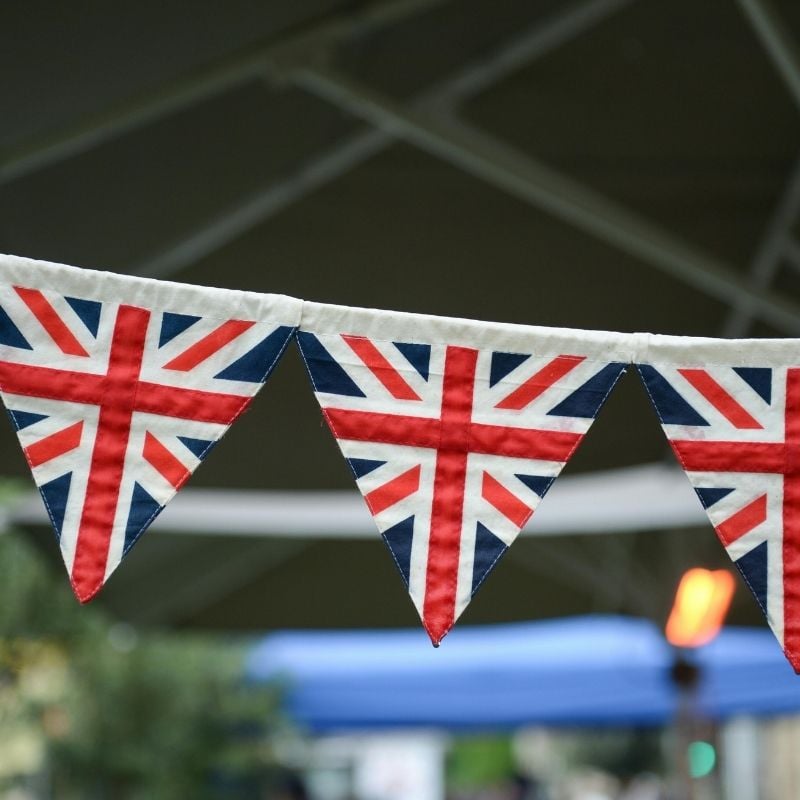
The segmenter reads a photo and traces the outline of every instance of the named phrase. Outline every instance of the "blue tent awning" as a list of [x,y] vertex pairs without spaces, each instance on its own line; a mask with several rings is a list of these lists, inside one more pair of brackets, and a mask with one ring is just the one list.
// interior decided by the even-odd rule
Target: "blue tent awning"
[[[245,676],[253,682],[281,681],[285,686],[285,710],[297,722],[315,730],[391,727],[508,728],[531,724],[566,726],[654,725],[669,721],[676,712],[676,693],[669,674],[675,655],[654,624],[644,620],[618,617],[599,616],[489,627],[463,627],[452,632],[439,650],[433,649],[423,631],[286,632],[269,635],[251,651]],[[726,629],[716,640],[693,654],[703,674],[698,693],[698,711],[718,720],[738,714],[770,715],[800,711],[800,684],[768,629]]]

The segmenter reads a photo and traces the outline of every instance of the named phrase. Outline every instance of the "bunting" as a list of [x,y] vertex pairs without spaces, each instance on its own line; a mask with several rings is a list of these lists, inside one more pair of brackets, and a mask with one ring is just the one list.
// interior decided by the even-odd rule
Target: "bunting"
[[637,366],[674,453],[683,467],[720,540],[758,602],[792,666],[800,672],[800,352],[795,341],[709,340],[652,336],[645,359]]
[[207,288],[92,271],[11,256],[0,256],[0,393],[55,530],[75,594],[82,603],[92,598],[156,517],[260,390],[295,333],[319,404],[433,643],[438,645],[528,521],[586,433],[628,363],[636,363],[669,442],[727,552],[741,572],[795,670],[800,672],[800,342],[796,340],[721,340],[532,327],[319,304],[281,296]]
[[323,413],[347,461],[434,645],[438,645],[523,527],[584,436],[629,359],[623,335],[551,330],[306,303],[298,341]]
[[93,597],[137,540],[247,406],[272,371],[299,322],[301,302],[289,298],[202,288],[88,271],[12,257],[0,258],[0,391],[55,530],[75,594],[82,603]]

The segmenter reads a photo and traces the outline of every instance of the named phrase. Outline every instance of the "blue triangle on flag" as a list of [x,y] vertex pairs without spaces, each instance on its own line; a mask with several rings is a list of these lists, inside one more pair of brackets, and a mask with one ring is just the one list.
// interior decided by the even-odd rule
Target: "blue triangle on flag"
[[768,569],[767,564],[768,546],[766,541],[735,561],[735,562],[746,582],[758,601],[763,611],[767,613],[767,581]]
[[102,308],[101,302],[69,297],[65,297],[66,302],[70,305],[80,319],[95,338],[97,337]]
[[670,384],[656,369],[649,365],[642,364],[637,367],[659,416],[661,424],[674,424],[696,426],[708,426],[709,424]]
[[515,476],[542,499],[556,478],[551,476],[534,476],[530,475],[516,474]]
[[58,539],[60,540],[70,489],[72,473],[70,472],[39,486],[39,488]]
[[358,479],[384,465],[386,461],[358,458],[349,458],[347,460],[357,480]]
[[471,594],[474,595],[480,585],[490,572],[496,563],[509,547],[481,523],[477,522],[473,569],[472,587]]
[[413,515],[382,532],[382,536],[390,550],[406,585],[408,588],[410,577],[410,564],[414,525],[414,517]]
[[491,361],[490,372],[490,389],[525,361],[529,359],[531,355],[500,352],[493,352]]
[[21,332],[11,319],[5,310],[0,305],[0,344],[2,344],[21,349],[33,350]]
[[315,391],[319,393],[327,393],[358,397],[366,396],[345,371],[324,347],[317,337],[310,333],[299,331],[297,335],[297,340]]
[[732,488],[701,488],[694,488],[704,508],[707,509],[734,491]]
[[394,342],[394,345],[423,378],[426,382],[429,377],[429,372],[431,348],[430,345],[424,344]]
[[750,367],[732,368],[763,400],[771,405],[772,375],[772,368]]
[[160,511],[162,507],[139,483],[135,482],[132,494],[131,504],[126,529],[123,554],[125,556],[149,524]]
[[257,383],[263,383],[268,377],[294,332],[295,328],[288,326],[279,326],[257,345],[216,375],[217,379]]
[[48,415],[24,411],[21,411],[8,409],[8,413],[17,430],[22,430],[40,421],[48,418]]
[[620,362],[611,362],[600,370],[587,381],[548,412],[549,415],[587,418],[594,418],[611,390],[617,381],[626,370],[626,365]]
[[177,436],[178,440],[199,459],[203,460],[215,442],[212,441],[182,436]]
[[163,313],[159,342],[159,349],[199,321],[202,317],[169,312]]

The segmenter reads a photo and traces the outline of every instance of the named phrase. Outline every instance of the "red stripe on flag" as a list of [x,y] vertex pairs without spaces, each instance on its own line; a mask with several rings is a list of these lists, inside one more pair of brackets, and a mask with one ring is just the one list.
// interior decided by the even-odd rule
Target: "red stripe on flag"
[[89,355],[55,310],[41,291],[19,287],[14,287],[15,291],[33,314],[56,345],[65,354],[85,357]]
[[72,402],[99,405],[103,401],[105,376],[19,364],[0,360],[0,387],[6,393]]
[[679,373],[715,408],[730,422],[738,429],[763,429],[762,425],[748,413],[746,409],[711,376],[704,369],[678,369]]
[[726,547],[746,534],[767,519],[767,495],[762,495],[732,515],[716,527],[720,539]]
[[[135,411],[209,423],[230,424],[251,401],[251,397],[193,390],[141,381],[136,392]],[[0,360],[0,387],[6,393],[60,400],[100,406],[104,403],[106,376],[25,365]]]
[[790,367],[787,372],[785,435],[787,453],[785,471],[783,498],[783,544],[784,630],[784,650],[795,671],[800,673],[800,369]]
[[567,355],[556,357],[517,388],[494,407],[502,409],[521,410],[585,360],[585,357]]
[[322,411],[336,437],[344,440],[367,441],[409,446],[415,446],[435,449],[439,446],[441,425],[440,420],[420,417],[346,410],[342,409],[328,408]]
[[684,469],[688,471],[709,471],[768,473],[783,474],[785,469],[785,454],[786,448],[783,443],[749,442],[731,442],[674,440],[670,443]]
[[441,412],[441,440],[437,454],[427,563],[425,597],[423,607],[423,623],[434,644],[438,645],[454,623],[463,518],[463,511],[475,376],[478,351],[468,348],[448,346],[446,351]]
[[190,472],[179,459],[174,456],[157,438],[146,431],[143,452],[143,456],[175,489],[179,489],[190,476]]
[[98,592],[104,582],[110,542],[118,501],[130,431],[150,312],[143,309],[122,305],[118,311],[110,352],[107,376],[104,383],[105,393],[101,407],[72,570],[72,584],[78,599],[85,603]]
[[404,499],[418,490],[420,481],[421,467],[417,465],[364,496],[372,514],[376,515]]
[[78,447],[81,441],[84,423],[80,421],[33,444],[24,449],[25,455],[31,467],[34,468],[69,452]]
[[553,431],[486,425],[475,422],[470,429],[470,452],[562,462],[567,461],[574,450],[583,438],[582,434],[558,431]]
[[135,411],[202,422],[228,425],[232,423],[252,401],[253,397],[224,394],[162,385],[143,381],[139,386],[135,402]]
[[225,346],[251,328],[255,323],[251,321],[230,320],[224,323],[165,365],[164,369],[179,371],[189,371],[212,356]]
[[[441,423],[438,419],[329,408],[322,410],[334,434],[338,439],[360,441],[368,441],[436,449],[440,447]],[[473,422],[469,427],[469,436],[464,445],[470,452],[562,462],[566,461],[584,436],[576,433],[487,425]]]
[[371,341],[365,337],[346,335],[342,335],[342,338],[394,398],[402,400],[420,400],[421,398]]
[[483,472],[482,497],[507,518],[521,529],[532,513],[532,509],[524,503],[488,473]]

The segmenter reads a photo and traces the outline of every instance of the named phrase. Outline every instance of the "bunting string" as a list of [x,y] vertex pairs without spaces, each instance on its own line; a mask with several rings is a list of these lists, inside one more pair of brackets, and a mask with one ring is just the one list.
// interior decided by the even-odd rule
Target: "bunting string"
[[577,330],[487,322],[314,303],[285,296],[209,288],[82,269],[12,256],[0,256],[0,393],[50,517],[75,594],[82,603],[93,598],[139,538],[259,392],[292,339],[296,339],[322,412],[434,645],[438,645],[518,535],[581,442],[623,372],[635,364],[667,438],[725,548],[748,584],[794,669],[800,667],[800,340],[730,340]]

